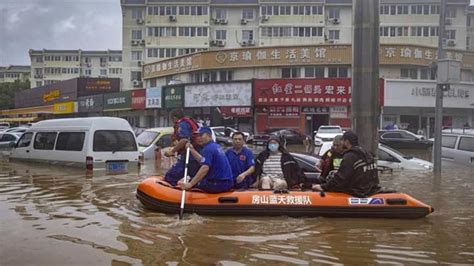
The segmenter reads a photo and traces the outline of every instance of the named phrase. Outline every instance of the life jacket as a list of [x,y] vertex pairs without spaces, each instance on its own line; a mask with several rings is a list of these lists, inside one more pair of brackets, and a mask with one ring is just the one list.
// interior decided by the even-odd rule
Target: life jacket
[[[174,142],[175,141],[179,140],[178,135],[179,126],[180,122],[186,122],[191,126],[192,134],[191,139],[191,143],[195,148],[199,146],[197,139],[199,136],[198,132],[199,128],[199,126],[197,122],[193,119],[188,117],[183,117],[176,122],[174,126],[174,133],[172,138]],[[178,154],[184,153],[185,149],[183,149],[179,151],[178,150]]]

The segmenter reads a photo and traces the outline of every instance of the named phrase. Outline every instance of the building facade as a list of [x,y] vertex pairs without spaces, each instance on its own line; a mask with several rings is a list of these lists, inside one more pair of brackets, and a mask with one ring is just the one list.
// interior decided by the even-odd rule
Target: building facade
[[7,82],[15,82],[16,80],[25,81],[30,79],[30,66],[22,66],[18,65],[18,66],[17,66],[12,65],[4,67],[0,66],[0,83]]
[[[323,44],[350,44],[352,40],[352,0],[298,0],[292,1],[270,0],[243,0],[239,1],[219,0],[170,1],[148,0],[122,0],[123,22],[124,89],[140,88],[143,77],[142,64],[205,50],[217,50],[233,48]],[[417,3],[405,0],[382,0],[380,4],[380,44],[407,44],[437,47],[440,0],[428,0]],[[465,50],[472,47],[472,36],[472,14],[468,10],[469,0],[448,0],[446,26],[447,48]]]
[[114,50],[100,51],[64,50],[29,50],[31,65],[31,88],[40,87],[75,78],[83,77],[98,78],[122,78],[122,52]]
[[474,6],[470,6],[468,7],[467,16],[467,23],[466,21],[467,29],[467,34],[466,45],[468,50],[474,51]]

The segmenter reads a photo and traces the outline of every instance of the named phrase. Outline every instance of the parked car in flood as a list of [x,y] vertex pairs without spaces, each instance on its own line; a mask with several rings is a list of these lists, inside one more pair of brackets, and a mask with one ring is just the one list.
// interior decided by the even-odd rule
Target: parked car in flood
[[442,159],[448,161],[458,164],[474,166],[474,132],[467,132],[466,134],[448,133],[442,133]]
[[379,130],[379,141],[380,143],[395,149],[426,149],[432,147],[434,141],[427,140],[423,137],[421,137],[410,132],[405,130]]
[[110,117],[92,117],[88,118],[51,119],[38,122],[31,126],[22,136],[12,150],[10,158],[14,160],[24,160],[85,167],[90,170],[106,170],[106,172],[111,174],[128,172],[132,167],[138,169],[139,161],[139,154],[136,139],[133,131],[129,123],[125,119]]
[[285,141],[286,141],[286,144],[303,144],[303,141],[309,137],[303,134],[302,134],[296,130],[292,129],[270,129],[272,130],[268,130],[265,134],[254,135],[253,142],[253,144],[258,145],[264,145],[268,140],[271,136],[275,136],[279,137]]
[[142,131],[140,135],[138,135],[137,140],[140,154],[144,160],[155,160],[155,150],[158,148],[162,149],[171,146],[172,140],[172,136],[174,132],[174,127],[160,127],[158,128],[152,128]]
[[[225,126],[216,126],[210,128],[214,131],[216,135],[219,133],[220,133],[225,136],[230,137],[232,137],[232,134],[238,131],[240,131],[236,129],[231,127]],[[241,131],[244,135],[244,137],[247,142],[251,141],[252,137],[252,136],[249,132],[245,132]],[[229,134],[226,134],[227,133]]]
[[21,132],[20,134],[10,133],[0,133],[0,150],[5,150],[10,149],[14,147],[21,136]]
[[324,142],[332,142],[337,135],[341,135],[344,133],[341,127],[340,126],[336,126],[330,125],[332,126],[320,126],[317,131],[314,131],[315,136],[314,137],[314,145],[317,146],[322,146]]

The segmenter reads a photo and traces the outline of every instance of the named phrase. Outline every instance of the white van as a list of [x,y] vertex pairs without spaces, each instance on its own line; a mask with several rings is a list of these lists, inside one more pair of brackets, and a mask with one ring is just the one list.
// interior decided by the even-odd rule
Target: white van
[[474,131],[464,131],[464,133],[457,132],[452,134],[444,133],[446,131],[443,131],[442,138],[442,159],[448,161],[458,164],[470,166],[474,166]]
[[84,166],[88,169],[99,170],[105,170],[109,173],[123,173],[128,172],[129,167],[134,167],[139,165],[139,154],[136,139],[130,124],[125,120],[120,118],[106,117],[92,117],[86,118],[56,119],[41,121],[33,125],[24,133],[11,152],[10,158],[14,159],[47,162],[53,164],[60,164]]

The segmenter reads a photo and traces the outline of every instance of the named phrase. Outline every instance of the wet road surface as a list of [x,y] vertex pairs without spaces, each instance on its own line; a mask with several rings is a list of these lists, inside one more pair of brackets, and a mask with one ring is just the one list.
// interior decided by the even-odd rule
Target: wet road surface
[[407,193],[435,208],[435,212],[426,218],[414,220],[263,217],[248,218],[187,215],[184,221],[178,221],[176,216],[146,211],[135,197],[136,186],[147,176],[160,173],[150,161],[140,172],[114,176],[102,175],[86,176],[82,170],[71,168],[47,166],[38,164],[14,163],[0,160],[0,265],[71,265],[182,264],[218,264],[222,265],[261,264],[275,265],[284,264],[352,264],[356,265],[385,263],[390,264],[426,264],[455,263],[474,264],[474,211],[471,206],[474,201],[474,168],[449,166],[444,168],[441,184],[434,185],[431,173],[415,172],[394,172],[380,177],[383,186]]

